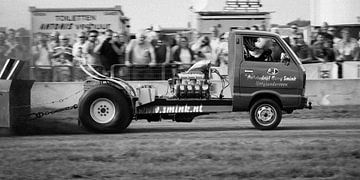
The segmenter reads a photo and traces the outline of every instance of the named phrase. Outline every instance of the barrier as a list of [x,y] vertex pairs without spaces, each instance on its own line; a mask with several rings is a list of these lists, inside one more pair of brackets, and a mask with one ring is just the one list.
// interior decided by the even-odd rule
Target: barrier
[[[360,105],[360,79],[347,79],[349,80],[341,79],[336,80],[334,79],[323,79],[321,80],[308,80],[306,83],[306,90],[305,94],[315,106],[326,106],[349,105]],[[36,82],[32,88],[31,97],[31,102],[33,107],[62,108],[71,105],[76,104],[82,93],[73,94],[83,89],[83,83],[79,82],[65,82],[51,83]],[[129,84],[135,88],[145,85],[151,85],[157,88],[159,95],[166,94],[168,83],[167,81],[129,81]],[[224,97],[231,97],[230,89],[226,88],[224,92]],[[216,81],[215,91],[218,92],[221,87],[220,81]]]
[[325,63],[321,63],[305,64],[303,65],[306,71],[307,79],[337,79],[338,77],[338,65],[334,62],[329,62]]
[[353,79],[360,78],[360,61],[346,61],[344,62],[343,63],[343,78],[346,79]]
[[31,110],[30,104],[31,100],[31,88],[34,82],[30,80],[15,80],[21,68],[22,61],[12,59],[8,59],[0,73],[0,127],[11,128],[12,130],[16,130],[21,128],[24,120],[24,116],[30,114]]

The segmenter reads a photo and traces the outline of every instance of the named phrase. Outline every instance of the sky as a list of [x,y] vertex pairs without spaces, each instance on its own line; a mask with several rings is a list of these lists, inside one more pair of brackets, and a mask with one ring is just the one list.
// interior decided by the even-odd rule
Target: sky
[[[24,27],[30,30],[30,19],[29,6],[34,6],[37,8],[76,8],[80,7],[84,8],[97,7],[113,7],[116,5],[121,5],[124,13],[130,19],[131,31],[136,32],[137,30],[145,28],[151,25],[158,25],[161,27],[187,27],[187,23],[194,17],[190,10],[190,6],[194,5],[205,10],[221,10],[225,4],[225,0],[0,0],[0,27],[17,28]],[[285,24],[298,18],[308,20],[310,19],[310,0],[261,0],[263,7],[259,10],[264,11],[273,11],[271,22],[273,24]]]

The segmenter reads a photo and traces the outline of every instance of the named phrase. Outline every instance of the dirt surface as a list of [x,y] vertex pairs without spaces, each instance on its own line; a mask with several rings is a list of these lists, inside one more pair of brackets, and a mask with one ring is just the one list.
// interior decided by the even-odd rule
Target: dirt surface
[[27,134],[22,136],[4,135],[0,138],[0,179],[305,179],[360,179],[360,106],[343,106],[341,107],[316,107],[312,110],[305,110],[297,111],[290,115],[284,115],[283,120],[277,130],[267,131],[254,130],[247,113],[231,113],[200,116],[191,123],[178,123],[167,121],[149,123],[145,121],[134,121],[124,133],[112,134],[92,134],[77,126],[77,114],[76,110],[59,113],[32,121],[28,125]]

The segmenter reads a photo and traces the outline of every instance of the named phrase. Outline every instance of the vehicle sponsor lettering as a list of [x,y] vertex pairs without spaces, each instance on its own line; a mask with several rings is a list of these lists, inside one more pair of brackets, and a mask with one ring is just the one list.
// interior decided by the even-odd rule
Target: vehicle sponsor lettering
[[270,82],[266,82],[256,81],[256,86],[263,87],[286,87],[289,85],[286,83]]
[[190,106],[186,105],[182,106],[177,105],[175,106],[156,106],[154,109],[154,113],[199,113],[203,112],[203,107],[202,105],[194,106]]
[[273,76],[268,75],[267,77],[267,75],[263,75],[259,76],[259,75],[246,74],[245,77],[246,75],[247,80],[256,80],[258,82],[263,81],[268,82],[266,81],[277,82],[275,83],[279,82],[283,82],[285,81],[289,82],[293,82],[297,80],[296,76],[277,76],[273,75]]
[[296,77],[294,76],[285,76],[283,77],[284,81],[296,81]]

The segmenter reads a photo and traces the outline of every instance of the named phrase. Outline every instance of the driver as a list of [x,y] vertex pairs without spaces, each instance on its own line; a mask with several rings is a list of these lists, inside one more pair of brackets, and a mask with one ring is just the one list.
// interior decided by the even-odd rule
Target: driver
[[272,44],[271,39],[267,38],[257,37],[245,37],[244,39],[245,53],[244,51],[245,59],[248,61],[273,61],[272,58],[271,53],[272,55],[272,50],[270,49],[272,46]]

